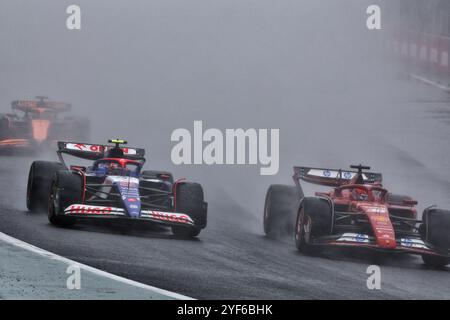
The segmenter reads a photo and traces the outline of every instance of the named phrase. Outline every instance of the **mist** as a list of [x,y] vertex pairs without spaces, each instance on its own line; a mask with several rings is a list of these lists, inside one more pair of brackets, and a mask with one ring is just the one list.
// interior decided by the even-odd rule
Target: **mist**
[[[421,150],[412,167],[426,173],[434,173],[445,160],[432,158],[424,170],[421,155],[434,151],[434,146],[420,136],[410,139],[418,126],[416,117],[404,119],[406,104],[429,92],[419,92],[398,78],[396,67],[382,50],[389,39],[389,29],[369,31],[366,26],[366,8],[375,1],[355,0],[290,0],[230,0],[98,1],[76,1],[82,12],[81,31],[70,31],[65,28],[66,8],[74,1],[29,1],[3,0],[0,5],[0,112],[8,112],[10,101],[40,95],[72,103],[74,114],[89,115],[92,123],[92,143],[103,143],[109,138],[125,138],[130,145],[147,148],[148,167],[173,171],[175,175],[202,183],[214,217],[214,205],[225,195],[247,210],[251,217],[261,217],[266,187],[274,183],[291,183],[292,165],[345,168],[354,163],[367,164],[386,174],[387,185],[400,189],[399,193],[411,193],[420,200],[448,204],[444,192],[420,192],[412,185],[420,178],[412,174],[410,163],[414,150]],[[194,120],[202,120],[208,128],[280,128],[280,172],[274,176],[260,176],[258,166],[194,166],[174,166],[170,158],[171,147],[170,135],[177,127],[192,130]],[[388,11],[391,20],[397,19],[396,12]],[[408,105],[409,110],[419,110],[417,105]],[[382,10],[390,7],[381,1]],[[315,188],[306,187],[305,192],[312,192]],[[441,180],[434,185],[447,185]]]

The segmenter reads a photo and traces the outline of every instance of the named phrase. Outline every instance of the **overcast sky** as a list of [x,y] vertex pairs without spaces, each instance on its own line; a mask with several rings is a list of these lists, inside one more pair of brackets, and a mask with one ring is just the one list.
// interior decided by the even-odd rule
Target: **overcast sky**
[[[339,121],[365,121],[363,107],[371,102],[372,106],[390,92],[379,89],[386,84],[380,51],[385,31],[369,31],[366,27],[366,8],[374,1],[358,0],[198,0],[49,1],[1,0],[0,8],[0,112],[8,111],[10,100],[41,95],[73,103],[74,113],[90,115],[93,124],[92,141],[102,142],[111,137],[126,138],[132,145],[147,147],[150,164],[162,169],[174,169],[177,175],[199,176],[207,174],[255,180],[259,173],[259,168],[212,168],[174,167],[170,161],[170,133],[177,128],[192,128],[194,120],[203,120],[208,128],[281,128],[281,176],[264,179],[264,190],[269,183],[289,177],[293,161],[301,161],[301,154],[318,152],[316,159],[309,158],[304,161],[317,160],[317,165],[333,165],[333,158],[317,151],[317,144],[327,139],[341,125]],[[66,7],[74,3],[81,7],[81,31],[66,30]],[[352,160],[341,157],[337,165],[346,165]],[[350,117],[342,115],[344,110],[350,112]]]

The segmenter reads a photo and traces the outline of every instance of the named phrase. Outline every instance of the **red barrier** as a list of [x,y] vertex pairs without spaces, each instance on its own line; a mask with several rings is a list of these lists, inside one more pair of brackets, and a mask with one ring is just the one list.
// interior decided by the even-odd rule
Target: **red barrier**
[[392,50],[397,58],[399,58],[406,66],[409,72],[413,73],[417,73],[421,76],[429,78],[433,81],[439,82],[445,85],[450,85],[450,38],[436,35],[422,33],[418,33],[401,30],[397,30],[393,33],[392,42]]

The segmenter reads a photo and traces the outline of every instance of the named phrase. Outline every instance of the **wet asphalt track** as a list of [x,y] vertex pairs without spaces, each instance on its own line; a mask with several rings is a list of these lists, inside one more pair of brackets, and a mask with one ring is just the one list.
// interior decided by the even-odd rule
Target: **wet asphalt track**
[[[400,93],[388,103],[380,103],[374,111],[343,110],[339,115],[332,113],[329,123],[331,132],[337,116],[345,120],[345,111],[360,119],[372,119],[382,114],[389,114],[382,123],[360,120],[348,131],[340,125],[339,134],[352,144],[346,145],[314,140],[314,135],[298,149],[311,151],[297,154],[282,143],[280,151],[285,152],[279,176],[259,178],[244,184],[237,190],[232,187],[242,172],[223,175],[219,183],[215,178],[215,168],[205,169],[204,175],[199,171],[196,179],[204,184],[209,205],[209,226],[196,241],[174,239],[167,230],[147,230],[85,224],[69,229],[62,229],[51,226],[44,214],[30,213],[25,210],[26,175],[32,159],[25,157],[4,157],[0,159],[0,231],[45,249],[83,263],[138,281],[200,299],[410,299],[425,298],[450,299],[450,268],[442,271],[426,270],[418,256],[384,256],[350,252],[327,252],[318,257],[309,257],[297,253],[290,238],[275,243],[263,235],[260,219],[265,189],[269,183],[289,182],[291,164],[343,165],[352,161],[368,162],[385,173],[386,186],[395,187],[399,192],[410,193],[420,200],[419,210],[427,204],[437,203],[442,206],[450,206],[450,167],[448,157],[449,111],[448,96],[414,83],[404,83],[405,91],[415,90],[418,96],[406,100]],[[371,291],[366,288],[366,268],[371,264],[380,264],[382,272],[382,289]],[[288,126],[283,135],[292,134],[298,129],[301,137],[303,129]],[[364,128],[356,137],[351,133],[359,128]],[[323,154],[325,160],[312,162]],[[311,148],[322,143],[326,145],[321,148]]]

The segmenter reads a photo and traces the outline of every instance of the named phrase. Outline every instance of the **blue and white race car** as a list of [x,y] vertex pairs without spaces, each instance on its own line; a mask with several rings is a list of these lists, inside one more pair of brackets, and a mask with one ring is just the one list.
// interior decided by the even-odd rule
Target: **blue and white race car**
[[[200,184],[188,182],[183,179],[175,180],[170,172],[143,170],[145,149],[122,147],[127,142],[123,140],[108,140],[115,145],[97,145],[69,142],[58,142],[58,155],[60,162],[36,161],[32,163],[29,173],[27,192],[27,206],[30,211],[42,209],[47,210],[49,221],[54,225],[71,226],[79,219],[120,219],[152,222],[169,226],[174,234],[181,237],[196,237],[207,224],[207,204],[204,200],[203,190]],[[92,166],[67,166],[63,158],[63,154],[94,161]]]

